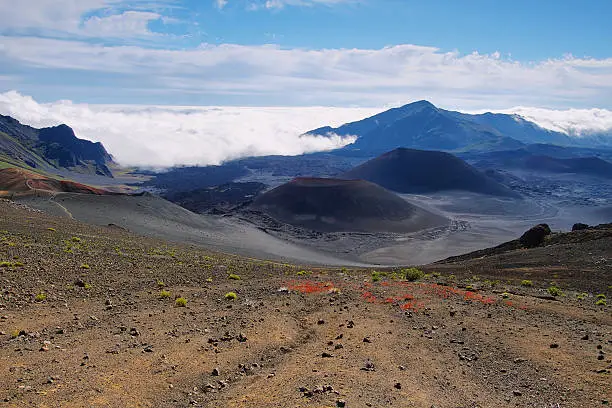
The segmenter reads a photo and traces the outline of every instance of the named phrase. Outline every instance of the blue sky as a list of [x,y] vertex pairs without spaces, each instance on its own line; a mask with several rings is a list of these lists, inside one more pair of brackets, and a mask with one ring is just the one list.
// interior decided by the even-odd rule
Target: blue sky
[[103,0],[0,0],[0,92],[15,90],[43,102],[69,100],[81,103],[179,105],[290,106],[389,106],[424,98],[444,107],[467,109],[501,109],[517,106],[560,108],[612,108],[612,0],[540,0],[534,1],[434,0],[424,1],[394,0]]

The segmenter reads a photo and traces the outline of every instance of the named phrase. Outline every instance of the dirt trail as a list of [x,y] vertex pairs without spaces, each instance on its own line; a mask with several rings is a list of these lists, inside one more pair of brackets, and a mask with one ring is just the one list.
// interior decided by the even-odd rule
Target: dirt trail
[[[498,284],[458,268],[453,277],[448,270],[409,282],[392,270],[377,273],[363,269],[301,267],[232,256],[142,237],[118,229],[83,225],[73,220],[45,215],[0,201],[0,283],[0,399],[6,407],[40,406],[103,407],[364,407],[597,407],[612,399],[609,387],[612,346],[612,317],[608,306],[595,306],[595,291],[579,301],[569,278],[562,288],[566,295],[554,301],[537,298],[547,292],[548,280],[534,278],[532,287],[521,286],[519,276],[498,276]],[[589,279],[573,270],[554,272],[571,275],[576,279]],[[187,307],[176,307],[174,297],[185,297]],[[603,281],[590,282],[608,294]],[[235,301],[224,298],[230,292],[237,294]]]

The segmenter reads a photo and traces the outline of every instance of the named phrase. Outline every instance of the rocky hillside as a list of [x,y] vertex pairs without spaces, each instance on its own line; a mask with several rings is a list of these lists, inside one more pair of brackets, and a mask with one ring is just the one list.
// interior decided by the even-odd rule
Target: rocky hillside
[[45,172],[61,169],[82,173],[113,177],[112,172],[109,166],[113,164],[113,159],[101,143],[97,143],[77,138],[73,130],[67,125],[38,129],[22,124],[12,117],[0,115],[0,164],[4,164],[4,167],[20,167]]

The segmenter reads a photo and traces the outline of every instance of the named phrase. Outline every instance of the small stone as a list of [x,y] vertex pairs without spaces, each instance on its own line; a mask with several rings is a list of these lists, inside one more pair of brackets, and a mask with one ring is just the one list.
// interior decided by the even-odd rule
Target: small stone
[[550,344],[550,348],[553,349],[559,348],[559,344],[555,343],[551,343],[553,344]]
[[522,396],[522,392],[518,390],[514,390],[513,393],[514,396]]
[[580,339],[583,340],[589,340],[589,336],[590,335],[586,334]]
[[325,322],[323,319],[319,319],[317,322],[318,325],[322,325],[326,323]]
[[129,334],[132,336],[137,337],[135,336],[140,336],[140,332],[136,329],[138,328],[132,327],[130,330]]
[[400,390],[402,388],[401,383],[397,382],[396,384],[395,382],[394,388]]
[[220,372],[218,368],[214,368],[211,373],[212,376],[219,376],[220,374]]
[[332,358],[333,356],[332,354],[325,352],[323,352],[322,355],[323,358]]
[[242,333],[241,333],[237,336],[237,340],[240,342],[245,342],[249,339]]
[[344,400],[337,400],[336,403],[336,407],[337,407],[341,408],[346,407],[346,401]]
[[148,352],[149,353],[153,352],[153,347],[151,345],[147,345],[143,350],[144,352]]
[[371,337],[365,337],[364,339],[363,337],[363,342],[366,343],[370,343],[372,342],[370,338]]

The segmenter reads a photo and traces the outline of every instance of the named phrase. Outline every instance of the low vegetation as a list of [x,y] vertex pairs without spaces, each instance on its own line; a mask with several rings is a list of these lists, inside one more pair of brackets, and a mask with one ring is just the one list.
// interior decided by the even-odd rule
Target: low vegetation
[[554,297],[563,296],[563,294],[562,290],[558,287],[553,285],[554,286],[551,286],[547,289],[549,294]]
[[228,300],[235,300],[239,297],[238,296],[235,292],[229,292],[225,294],[224,298]]
[[175,305],[178,307],[186,307],[187,303],[187,301],[185,298],[181,297],[180,297],[176,299],[175,300]]

